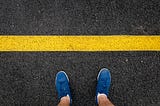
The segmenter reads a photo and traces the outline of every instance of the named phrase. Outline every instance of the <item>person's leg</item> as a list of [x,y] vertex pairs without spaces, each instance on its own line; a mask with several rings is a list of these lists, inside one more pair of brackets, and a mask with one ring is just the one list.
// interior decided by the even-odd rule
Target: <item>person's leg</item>
[[70,104],[70,98],[67,96],[63,97],[62,97],[59,104],[57,105],[60,106],[69,106]]
[[99,106],[114,106],[111,102],[107,97],[108,96],[101,94],[103,95],[99,95],[98,98],[98,102]]
[[109,89],[111,81],[111,76],[109,70],[105,68],[104,68],[102,69],[101,69],[98,75],[97,80],[96,96],[96,103],[100,106],[114,106],[107,97],[109,92]]
[[70,90],[69,84],[69,80],[67,74],[63,71],[61,71],[57,73],[56,76],[55,82],[57,93],[58,91],[58,97],[60,101],[61,102],[57,105],[59,106],[69,106],[72,102]]

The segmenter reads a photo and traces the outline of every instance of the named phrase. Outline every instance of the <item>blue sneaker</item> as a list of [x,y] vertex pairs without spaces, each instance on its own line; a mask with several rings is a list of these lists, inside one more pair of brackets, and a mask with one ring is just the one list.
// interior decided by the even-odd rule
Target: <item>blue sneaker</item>
[[61,71],[57,73],[56,76],[55,82],[57,93],[58,91],[58,95],[59,101],[62,97],[66,96],[69,96],[70,98],[70,105],[72,103],[71,94],[70,92],[69,81],[67,74],[63,71]]
[[96,102],[98,105],[98,97],[97,99],[98,94],[106,94],[104,95],[108,96],[110,84],[111,84],[111,76],[109,70],[105,68],[101,69],[98,75],[97,80],[96,95]]

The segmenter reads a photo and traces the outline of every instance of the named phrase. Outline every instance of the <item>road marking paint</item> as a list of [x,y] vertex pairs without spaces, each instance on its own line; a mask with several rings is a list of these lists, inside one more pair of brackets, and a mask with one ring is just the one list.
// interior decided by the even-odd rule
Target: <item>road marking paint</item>
[[43,36],[33,36],[29,35],[25,36],[25,35],[20,36],[4,35],[2,36],[0,36],[0,51],[160,51],[160,36],[132,36],[122,35],[113,36],[115,35],[109,36],[99,36],[101,35],[91,36],[87,35],[87,36]]

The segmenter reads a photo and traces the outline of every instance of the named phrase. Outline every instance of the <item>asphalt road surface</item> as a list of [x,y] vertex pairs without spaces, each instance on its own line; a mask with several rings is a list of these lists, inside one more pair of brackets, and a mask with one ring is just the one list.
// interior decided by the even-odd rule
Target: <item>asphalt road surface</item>
[[[160,105],[160,52],[143,51],[139,52],[135,51],[131,52],[126,51],[122,52],[0,52],[0,105],[5,106],[5,105],[12,106],[16,105],[47,106],[56,106],[58,103],[57,95],[54,84],[55,80],[55,76],[58,71],[65,70],[70,79],[73,98],[73,106],[96,106],[95,101],[95,94],[96,78],[98,73],[101,68],[106,67],[111,71],[112,81],[109,97],[116,106],[150,106],[156,104]],[[104,35],[111,34],[160,34],[160,0],[79,0],[81,1],[73,0],[6,0],[0,0],[0,35],[9,34],[19,35],[18,34],[28,35],[35,34],[33,35],[41,34],[50,35],[73,34],[80,35],[87,34],[91,35],[104,34]]]
[[160,34],[160,0],[77,0],[20,0],[0,0],[0,30],[1,34],[66,34],[81,34],[79,35],[86,34],[126,34]]

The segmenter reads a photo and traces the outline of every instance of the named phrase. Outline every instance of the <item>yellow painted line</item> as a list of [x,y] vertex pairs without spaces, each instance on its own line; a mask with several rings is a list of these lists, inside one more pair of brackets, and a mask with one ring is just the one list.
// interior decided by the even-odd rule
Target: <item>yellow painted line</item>
[[4,35],[6,36],[0,36],[0,51],[160,51],[160,36],[128,36],[124,35],[120,36],[121,35],[115,36],[10,36]]

